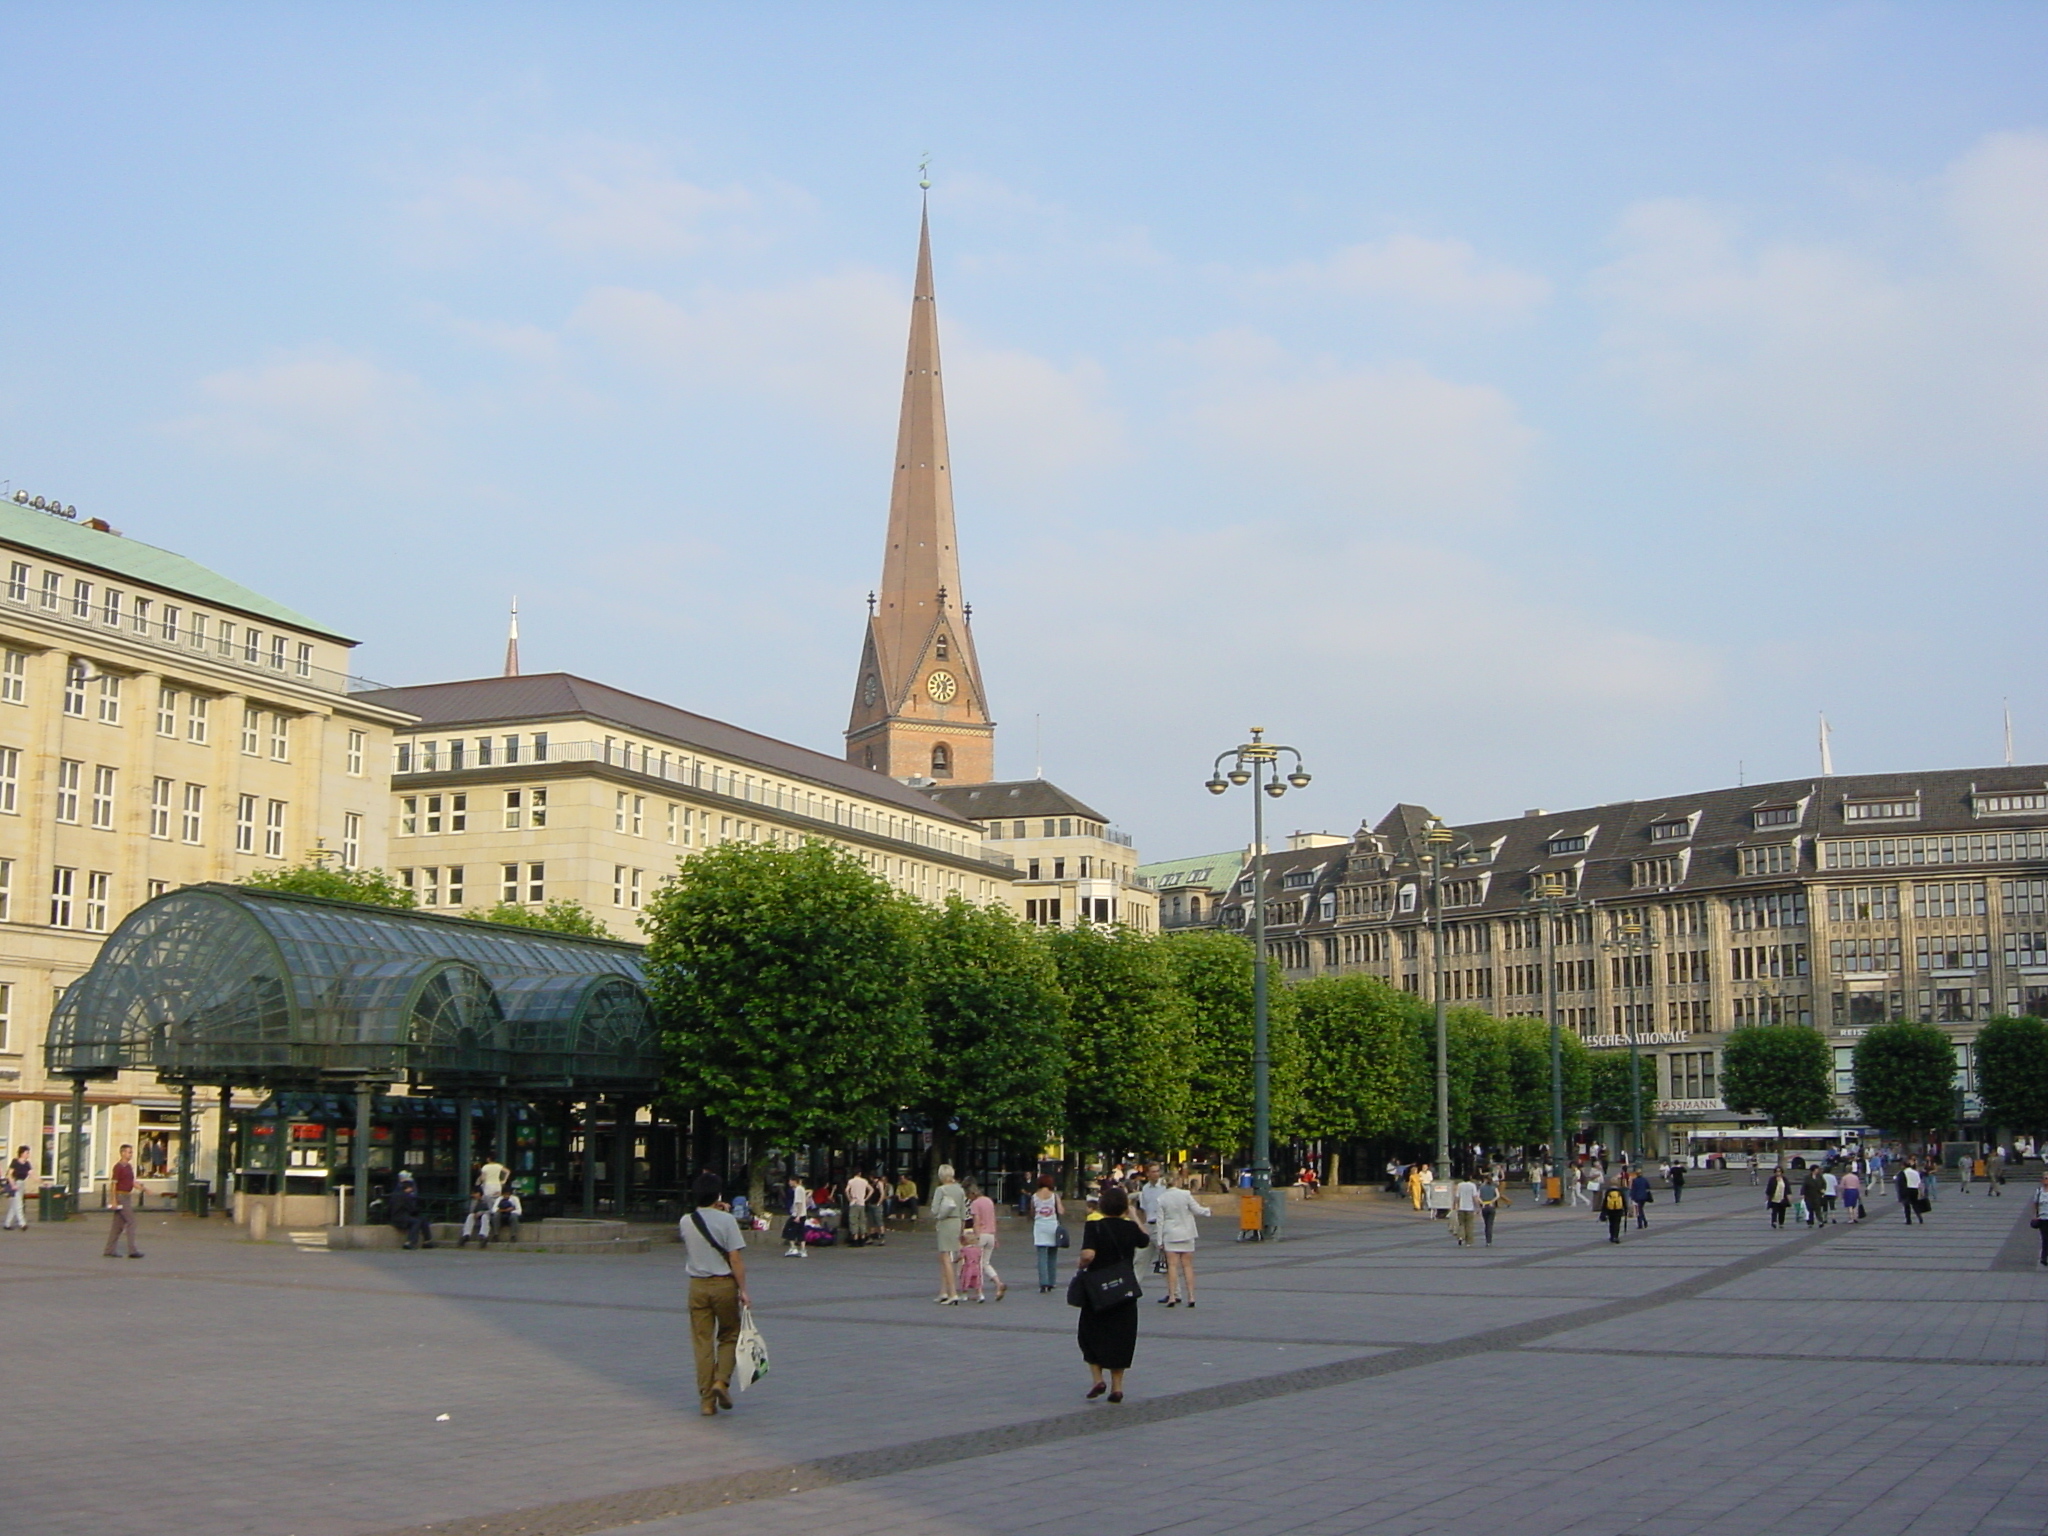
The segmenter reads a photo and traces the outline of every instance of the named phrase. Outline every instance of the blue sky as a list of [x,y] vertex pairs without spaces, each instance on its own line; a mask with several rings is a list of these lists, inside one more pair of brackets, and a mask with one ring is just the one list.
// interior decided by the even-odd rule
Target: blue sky
[[1318,781],[1280,819],[1342,832],[1404,798],[1462,819],[1813,773],[1816,711],[1828,711],[1840,772],[1997,763],[2007,696],[2023,762],[2048,758],[2040,569],[2048,540],[2048,8],[2029,5],[1669,5],[36,7],[3,5],[0,28],[16,89],[0,140],[6,216],[0,476],[195,557],[364,639],[360,670],[389,683],[488,674],[516,591],[529,670],[567,669],[835,751],[881,549],[917,207],[916,161],[928,152],[965,573],[1009,775],[1044,771],[1113,815],[1157,858],[1242,841],[1244,806],[1201,791],[1210,758],[1255,722],[1306,750]]

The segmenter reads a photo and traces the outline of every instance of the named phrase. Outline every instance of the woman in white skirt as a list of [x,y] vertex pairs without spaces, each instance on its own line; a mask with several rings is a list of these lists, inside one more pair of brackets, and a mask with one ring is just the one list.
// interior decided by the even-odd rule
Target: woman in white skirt
[[1197,1202],[1185,1186],[1185,1178],[1176,1174],[1167,1179],[1168,1186],[1158,1197],[1157,1231],[1167,1259],[1167,1295],[1161,1299],[1161,1305],[1194,1307],[1195,1297],[1193,1257],[1198,1236],[1197,1216],[1210,1216],[1211,1211]]

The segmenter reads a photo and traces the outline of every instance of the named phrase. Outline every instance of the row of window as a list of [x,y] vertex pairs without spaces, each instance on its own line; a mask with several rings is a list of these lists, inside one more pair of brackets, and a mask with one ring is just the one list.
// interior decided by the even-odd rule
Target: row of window
[[[52,869],[47,920],[52,927],[105,933],[111,926],[113,873],[68,866],[57,866]],[[13,906],[15,891],[15,860],[0,858],[0,922],[19,920]],[[152,898],[168,891],[167,881],[153,880],[147,883],[147,895]]]
[[43,610],[189,648],[300,676],[311,677],[313,670],[313,646],[281,634],[266,634],[258,628],[103,585],[48,568],[38,574],[26,562],[12,561],[5,591],[10,600],[26,604],[32,600]]
[[1035,836],[1046,838],[1080,836],[1102,837],[1105,831],[1105,824],[1070,817],[1052,818],[1039,819],[1039,831],[1032,833],[1032,820],[1018,819],[1007,822],[1001,819],[992,820],[985,824],[986,837],[991,840],[1020,839]]
[[438,741],[415,742],[401,741],[394,744],[394,766],[397,773],[455,771],[471,767],[491,767],[498,763],[513,765],[526,761],[549,762],[549,734],[537,732],[523,737],[518,734],[506,734],[500,737],[480,736],[472,740],[452,739],[444,744]]
[[[424,908],[462,907],[466,900],[466,866],[417,866],[401,868],[396,872],[401,886],[412,893],[417,904]],[[546,899],[546,868],[544,862],[508,862],[499,866],[499,900],[508,905],[543,904]]]

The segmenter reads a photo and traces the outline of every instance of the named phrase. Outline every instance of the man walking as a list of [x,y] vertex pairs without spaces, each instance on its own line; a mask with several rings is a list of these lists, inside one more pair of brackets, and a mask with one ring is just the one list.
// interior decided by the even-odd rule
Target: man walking
[[738,1224],[720,1200],[721,1188],[714,1176],[701,1177],[695,1189],[696,1209],[680,1223],[689,1280],[688,1308],[702,1416],[711,1417],[733,1407],[729,1389],[734,1369],[743,1309],[750,1305],[745,1283],[744,1236]]
[[132,1259],[143,1257],[137,1245],[134,1211],[137,1187],[132,1146],[123,1144],[110,1180],[110,1204],[113,1215],[112,1224],[103,1256],[116,1258],[120,1240],[125,1233],[128,1246],[128,1257]]
[[29,1156],[29,1148],[24,1144],[18,1148],[7,1169],[7,1205],[5,1219],[0,1221],[0,1230],[27,1230],[27,1225],[23,1211],[23,1204],[34,1169]]
[[1667,1181],[1671,1190],[1674,1205],[1681,1202],[1686,1178],[1686,1170],[1683,1164],[1674,1163],[1667,1174]]
[[1459,1180],[1453,1192],[1456,1238],[1459,1246],[1472,1246],[1475,1222],[1480,1205],[1480,1193],[1477,1185],[1468,1177]]
[[1627,1199],[1625,1191],[1618,1177],[1608,1185],[1602,1198],[1600,1213],[1607,1223],[1609,1231],[1609,1242],[1619,1244],[1621,1240],[1620,1234],[1627,1212]]
[[1924,1216],[1920,1211],[1922,1180],[1920,1171],[1911,1158],[1903,1161],[1894,1179],[1899,1201],[1903,1210],[1906,1224],[1913,1224],[1917,1220],[1924,1225]]

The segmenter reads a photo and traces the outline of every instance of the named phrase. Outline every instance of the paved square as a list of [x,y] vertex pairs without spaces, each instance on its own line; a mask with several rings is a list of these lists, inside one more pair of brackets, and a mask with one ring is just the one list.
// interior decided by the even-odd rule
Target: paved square
[[226,1224],[147,1213],[144,1261],[101,1259],[101,1219],[0,1234],[9,1434],[0,1472],[0,1530],[114,1536],[181,1530],[200,1536],[576,1536],[630,1530],[643,1536],[1066,1533],[1441,1533],[1860,1536],[2048,1531],[2048,1270],[2034,1266],[2021,1201],[1946,1194],[1927,1225],[1907,1227],[1881,1199],[1862,1226],[1771,1232],[1753,1188],[1695,1189],[1615,1248],[1585,1211],[1510,1210],[1492,1248],[1456,1249],[1442,1226],[1371,1195],[1293,1206],[1287,1243],[1237,1246],[1226,1215],[1209,1222],[1196,1311],[1146,1308],[1129,1403],[1088,1405],[1068,1308],[1036,1291],[1021,1223],[998,1255],[1012,1291],[1002,1304],[937,1309],[928,1235],[790,1261],[759,1246],[752,1289],[775,1369],[729,1416],[704,1421],[694,1399],[679,1248],[610,1259],[463,1251],[335,1254],[301,1242],[242,1242]]

